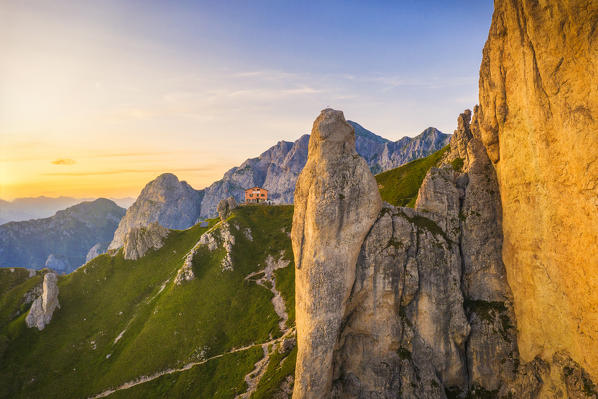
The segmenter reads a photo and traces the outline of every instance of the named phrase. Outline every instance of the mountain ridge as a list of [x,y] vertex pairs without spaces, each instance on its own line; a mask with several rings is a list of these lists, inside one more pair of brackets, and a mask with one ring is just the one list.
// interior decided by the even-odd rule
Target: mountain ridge
[[[98,198],[77,198],[68,196],[50,197],[42,195],[35,197],[21,197],[10,200],[0,199],[0,225],[10,222],[46,218],[54,215],[58,211],[85,201],[92,201]],[[134,198],[128,197],[120,198],[108,198],[117,204],[117,205],[126,209],[134,202]]]
[[24,267],[38,269],[49,267],[60,272],[69,272],[85,263],[88,252],[95,246],[97,251],[103,252],[109,243],[120,220],[125,213],[125,209],[118,206],[110,199],[100,198],[93,201],[86,201],[56,212],[54,216],[46,218],[6,223],[0,226],[0,267]]
[[[226,171],[221,179],[202,189],[196,190],[196,196],[189,191],[190,186],[180,190],[187,193],[187,197],[178,202],[172,199],[169,205],[158,198],[153,198],[151,192],[160,188],[156,187],[162,175],[175,176],[169,173],[161,175],[146,185],[119,225],[109,249],[115,249],[122,246],[124,236],[131,227],[145,226],[157,220],[165,227],[173,229],[189,228],[198,220],[215,216],[219,200],[233,196],[237,202],[244,202],[244,190],[249,187],[259,186],[269,190],[269,199],[275,203],[284,204],[292,204],[296,180],[307,161],[309,134],[304,134],[293,142],[281,140],[256,157],[247,159],[240,164]],[[431,154],[448,144],[451,135],[445,134],[434,128],[427,128],[415,137],[404,137],[394,142],[379,136],[355,122],[348,121],[355,131],[356,150],[365,160],[373,173],[378,173]],[[172,206],[170,213],[176,214],[174,209],[191,214],[182,225],[178,220],[152,216],[150,211],[139,211],[152,209],[154,213],[170,212],[165,208]]]

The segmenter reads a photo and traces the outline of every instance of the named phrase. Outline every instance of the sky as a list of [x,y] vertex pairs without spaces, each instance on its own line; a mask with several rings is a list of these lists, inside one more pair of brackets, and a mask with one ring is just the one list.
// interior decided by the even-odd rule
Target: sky
[[491,21],[492,0],[450,1],[380,1],[312,1],[254,0],[250,1],[54,0],[0,0],[0,190],[1,199],[35,196],[112,197],[137,196],[145,184],[163,172],[172,172],[199,190],[220,178],[226,170],[260,154],[280,140],[293,141],[309,131],[320,110],[327,107],[344,110],[345,117],[390,140],[416,135],[431,125],[449,134],[455,129],[458,113],[477,104],[477,85],[481,55]]

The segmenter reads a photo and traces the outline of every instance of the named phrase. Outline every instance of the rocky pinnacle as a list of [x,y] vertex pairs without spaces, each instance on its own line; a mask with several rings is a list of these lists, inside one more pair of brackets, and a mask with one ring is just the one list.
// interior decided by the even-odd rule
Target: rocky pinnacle
[[296,320],[298,335],[298,350],[293,398],[323,398],[330,395],[333,374],[332,363],[334,347],[337,340],[348,297],[355,279],[355,268],[361,244],[380,212],[382,203],[376,182],[368,166],[355,150],[355,135],[353,127],[346,122],[342,112],[331,109],[324,109],[314,123],[309,144],[308,161],[297,182],[295,193],[295,209],[291,235],[296,267]]

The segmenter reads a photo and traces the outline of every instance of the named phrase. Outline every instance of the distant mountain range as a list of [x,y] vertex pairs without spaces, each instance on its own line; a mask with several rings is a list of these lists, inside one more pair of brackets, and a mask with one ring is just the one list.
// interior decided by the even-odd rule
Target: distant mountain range
[[[223,178],[203,190],[203,198],[201,203],[200,216],[204,218],[214,216],[216,212],[216,206],[221,199],[232,196],[239,202],[243,201],[244,189],[254,186],[259,186],[269,190],[269,198],[278,203],[292,203],[296,179],[306,163],[308,150],[309,135],[304,135],[294,142],[281,141],[263,153],[259,157],[246,160],[239,167],[235,167],[226,172]],[[416,137],[406,137],[394,142],[375,134],[353,121],[348,121],[355,129],[357,151],[367,162],[374,174],[397,167],[411,161],[428,155],[447,145],[451,136],[431,127],[425,130]]]
[[[54,198],[43,196],[38,197],[31,197],[19,198],[9,201],[0,199],[0,224],[11,222],[43,218],[52,216],[58,211],[82,202],[95,200],[92,198],[77,198],[62,196]],[[135,200],[136,198],[126,197],[124,198],[111,198],[116,204],[127,209]]]
[[[0,223],[11,221],[0,225],[0,267],[25,267],[38,269],[48,267],[60,272],[69,272],[108,249],[120,248],[128,231],[136,227],[147,226],[154,222],[171,229],[185,229],[206,218],[215,216],[218,202],[232,195],[239,202],[243,201],[244,189],[253,186],[260,186],[269,190],[269,198],[278,203],[292,203],[296,181],[307,160],[309,135],[304,135],[294,142],[280,141],[256,158],[252,158],[226,172],[223,177],[205,189],[196,190],[173,174],[165,173],[147,184],[137,199],[125,198],[117,200],[122,205],[129,208],[126,212],[113,201],[104,199],[79,203],[81,199],[66,197],[52,198],[44,197],[16,199],[10,202],[0,200]],[[405,137],[394,142],[377,135],[354,122],[348,121],[355,129],[357,151],[367,162],[371,170],[375,173],[391,169],[434,152],[448,144],[451,136],[430,127],[414,138]]]
[[0,267],[23,267],[37,269],[48,267],[60,272],[70,272],[86,262],[89,253],[90,258],[104,252],[111,241],[119,222],[125,213],[125,209],[118,206],[111,200],[101,198],[94,201],[81,203],[57,212],[54,216],[41,219],[6,223],[0,226]]
[[[259,186],[269,190],[269,198],[276,203],[292,203],[296,181],[307,160],[309,135],[304,135],[294,142],[280,141],[256,158],[251,158],[226,172],[222,178],[203,190],[195,190],[172,174],[161,175],[147,185],[120,223],[110,247],[115,248],[122,246],[124,237],[131,227],[146,226],[156,221],[164,227],[178,229],[188,228],[201,219],[215,216],[218,202],[232,195],[238,202],[243,202],[244,190],[249,187]],[[451,136],[431,127],[414,138],[406,137],[394,142],[373,133],[355,122],[348,121],[355,129],[357,151],[367,162],[372,172],[377,173],[394,168],[437,151],[448,144]]]

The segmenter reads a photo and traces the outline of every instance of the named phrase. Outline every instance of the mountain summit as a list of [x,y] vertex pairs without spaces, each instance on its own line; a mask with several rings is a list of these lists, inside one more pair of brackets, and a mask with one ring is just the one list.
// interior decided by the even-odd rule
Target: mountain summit
[[174,174],[166,173],[159,176],[154,180],[147,184],[135,202],[127,211],[125,216],[120,222],[108,249],[116,249],[123,246],[126,234],[133,228],[147,226],[154,222],[158,222],[161,226],[173,229],[185,229],[195,224],[199,216],[202,193],[195,190],[185,181],[180,181]]

